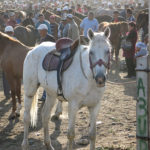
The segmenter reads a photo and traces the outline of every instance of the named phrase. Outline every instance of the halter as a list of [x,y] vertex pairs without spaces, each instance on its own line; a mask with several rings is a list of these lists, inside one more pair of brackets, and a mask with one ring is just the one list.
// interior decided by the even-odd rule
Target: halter
[[92,72],[93,77],[94,79],[94,74],[93,69],[96,65],[100,66],[104,65],[105,68],[109,70],[110,69],[110,65],[111,55],[109,51],[109,55],[108,53],[109,57],[108,58],[108,63],[107,63],[101,59],[100,59],[96,62],[93,64],[92,62],[91,55],[89,54],[90,68]]

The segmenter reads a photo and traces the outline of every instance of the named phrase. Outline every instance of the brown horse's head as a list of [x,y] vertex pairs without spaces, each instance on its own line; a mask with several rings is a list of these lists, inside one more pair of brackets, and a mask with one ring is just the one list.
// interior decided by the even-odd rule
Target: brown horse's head
[[139,14],[137,18],[136,23],[137,30],[138,30],[146,25],[148,25],[148,13],[146,12],[143,12],[139,13]]

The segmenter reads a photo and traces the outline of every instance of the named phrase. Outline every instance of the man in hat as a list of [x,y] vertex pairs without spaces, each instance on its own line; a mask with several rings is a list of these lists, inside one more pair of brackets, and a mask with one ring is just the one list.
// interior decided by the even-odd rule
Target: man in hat
[[40,25],[41,24],[45,24],[46,25],[48,30],[48,34],[51,34],[50,23],[46,20],[45,19],[44,15],[43,14],[39,14],[38,18],[39,20],[36,25],[37,30]]
[[74,41],[74,40],[78,39],[80,35],[79,36],[79,31],[78,27],[73,18],[73,15],[72,14],[68,14],[67,17],[67,21],[69,24],[68,37]]
[[15,19],[15,13],[13,12],[11,12],[9,16],[9,21],[7,22],[7,26],[12,26],[14,28],[17,24],[16,20]]
[[43,41],[48,41],[55,42],[55,38],[51,35],[48,34],[48,27],[44,24],[40,24],[38,28],[40,34],[41,40],[40,38],[40,43],[45,42]]

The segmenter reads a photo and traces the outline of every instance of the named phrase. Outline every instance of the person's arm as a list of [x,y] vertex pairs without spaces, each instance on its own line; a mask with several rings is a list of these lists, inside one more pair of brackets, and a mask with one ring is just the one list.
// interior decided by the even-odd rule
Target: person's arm
[[84,27],[84,20],[83,20],[80,25],[80,34],[83,35]]

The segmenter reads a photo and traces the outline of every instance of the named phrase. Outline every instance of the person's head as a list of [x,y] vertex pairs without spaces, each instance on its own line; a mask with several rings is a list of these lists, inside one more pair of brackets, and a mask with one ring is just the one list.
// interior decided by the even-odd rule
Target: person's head
[[62,24],[65,24],[63,25],[67,24],[67,19],[68,18],[65,17],[61,18]]
[[132,21],[130,23],[129,21],[128,28],[129,32],[130,31],[134,29],[136,29],[136,23]]
[[143,48],[145,48],[145,44],[142,42],[137,42],[136,45],[136,51],[139,51]]
[[11,17],[9,17],[11,21],[12,19],[12,21],[15,20],[15,13],[13,12],[11,12],[9,16]]
[[77,4],[77,9],[81,7],[81,5],[79,4]]
[[39,14],[38,18],[40,22],[43,22],[45,18],[43,14]]
[[7,35],[12,36],[14,35],[14,30],[12,26],[6,26],[4,30],[4,31]]
[[129,5],[126,4],[124,7],[126,10],[129,8]]
[[31,11],[28,16],[30,17],[28,18],[33,18],[33,13]]
[[113,17],[114,19],[118,18],[119,14],[119,13],[116,9],[113,13]]
[[127,11],[127,17],[130,17],[132,14],[132,10],[128,8]]
[[72,14],[68,14],[67,17],[67,21],[68,23],[72,22],[73,19],[73,15]]
[[41,24],[38,28],[38,30],[40,34],[41,37],[45,37],[46,36],[48,31],[48,27],[44,24]]
[[88,18],[89,20],[93,20],[94,18],[94,13],[93,12],[89,12],[88,14]]
[[7,23],[9,19],[8,15],[6,14],[4,14],[3,19],[6,24],[7,24]]
[[51,15],[50,18],[50,23],[55,23],[55,15]]

